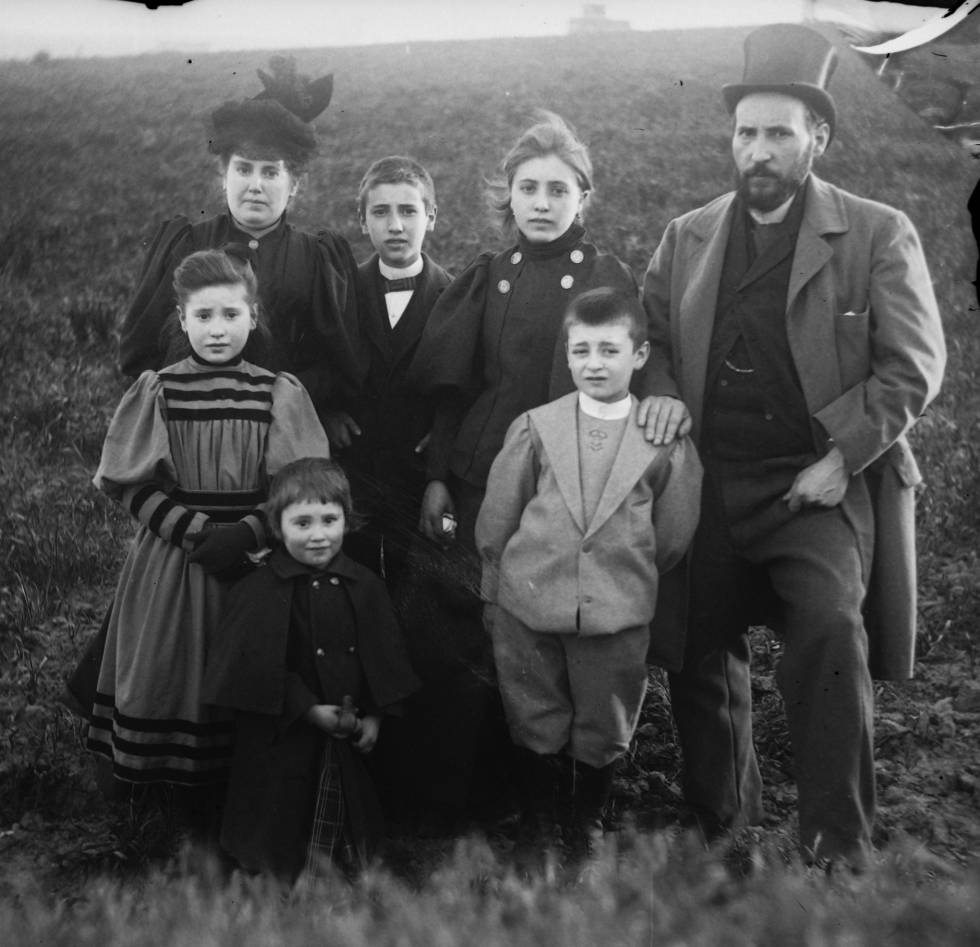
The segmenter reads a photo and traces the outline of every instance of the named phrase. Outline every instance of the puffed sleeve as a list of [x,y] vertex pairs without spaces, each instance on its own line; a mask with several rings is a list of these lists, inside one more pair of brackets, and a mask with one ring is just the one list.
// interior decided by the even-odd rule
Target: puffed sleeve
[[176,472],[171,453],[162,383],[156,373],[148,371],[142,374],[123,396],[110,422],[104,443],[100,462],[93,480],[95,486],[117,501],[125,486],[138,483],[154,482],[166,490],[176,485]]
[[297,378],[289,373],[278,373],[272,391],[272,417],[267,444],[265,463],[267,475],[271,478],[282,467],[291,461],[306,457],[319,457],[328,458],[330,454],[328,440],[309,395]]
[[134,376],[145,370],[156,370],[163,366],[164,357],[161,334],[168,320],[173,316],[175,305],[172,283],[173,273],[180,260],[194,249],[190,244],[191,227],[187,218],[181,216],[165,222],[158,228],[145,258],[133,298],[118,327],[118,360],[120,369],[125,375]]
[[635,275],[630,267],[613,254],[609,253],[599,253],[596,260],[595,267],[590,284],[597,286],[612,286],[625,292],[639,297],[639,287]]
[[357,265],[348,242],[344,237],[329,230],[322,230],[316,234],[316,269],[313,294],[312,318],[318,342],[322,347],[323,357],[314,363],[297,368],[296,373],[316,404],[345,404],[358,389],[363,373],[357,312]]
[[137,520],[162,539],[188,551],[184,537],[202,530],[209,518],[206,514],[191,511],[170,499],[168,495],[177,482],[166,423],[162,386],[157,374],[144,372],[123,397],[109,425],[99,466],[93,479],[95,486],[126,508]]
[[434,412],[430,439],[426,451],[427,480],[445,480],[448,475],[450,454],[466,405],[480,376],[480,368],[477,363],[489,277],[489,264],[493,255],[489,252],[480,255],[442,291],[431,312],[408,373],[408,383],[420,392],[434,396]]
[[479,511],[475,527],[475,541],[483,563],[481,587],[481,598],[490,602],[497,602],[500,560],[506,545],[519,528],[524,509],[535,494],[540,467],[538,460],[537,445],[528,413],[523,413],[510,425],[503,444],[490,469],[484,498]]
[[701,484],[703,471],[695,446],[688,436],[674,441],[670,448],[670,461],[659,492],[654,499],[653,514],[654,532],[656,540],[656,564],[659,573],[667,572],[681,561],[693,539],[700,515]]
[[451,281],[433,306],[409,370],[408,380],[413,387],[424,392],[433,392],[443,388],[467,389],[477,371],[476,362],[489,280],[489,263],[493,255],[489,252],[480,255],[457,277]]

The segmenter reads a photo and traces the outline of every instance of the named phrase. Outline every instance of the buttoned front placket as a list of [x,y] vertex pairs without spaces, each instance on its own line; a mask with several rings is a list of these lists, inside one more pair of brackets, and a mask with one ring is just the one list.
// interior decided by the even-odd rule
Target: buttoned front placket
[[309,581],[309,600],[310,634],[313,652],[313,663],[323,701],[339,704],[344,696],[351,696],[356,704],[363,692],[363,675],[358,648],[356,625],[350,599],[341,579],[334,575],[316,575]]

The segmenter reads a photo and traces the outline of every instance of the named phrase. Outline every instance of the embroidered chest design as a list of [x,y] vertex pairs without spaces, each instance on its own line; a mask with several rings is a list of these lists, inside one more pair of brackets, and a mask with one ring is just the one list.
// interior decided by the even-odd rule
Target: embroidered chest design
[[598,452],[603,450],[609,435],[604,431],[598,428],[587,429],[587,445],[588,449],[594,452]]

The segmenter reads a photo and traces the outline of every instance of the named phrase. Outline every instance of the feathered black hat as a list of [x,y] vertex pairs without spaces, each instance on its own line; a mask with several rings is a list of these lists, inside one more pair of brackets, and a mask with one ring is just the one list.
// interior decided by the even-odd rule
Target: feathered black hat
[[836,66],[837,56],[834,46],[821,34],[804,26],[792,24],[775,24],[756,29],[746,37],[743,82],[723,86],[722,93],[728,111],[732,113],[742,97],[755,92],[777,92],[798,98],[828,122],[832,139],[836,123],[835,103],[826,89]]
[[209,150],[214,154],[227,157],[232,152],[241,151],[252,156],[274,156],[302,169],[315,155],[318,148],[315,133],[310,123],[329,105],[333,89],[333,74],[312,81],[297,72],[293,57],[273,57],[270,61],[271,75],[262,69],[256,70],[264,86],[263,92],[251,99],[225,102],[212,113],[212,134],[209,140]]

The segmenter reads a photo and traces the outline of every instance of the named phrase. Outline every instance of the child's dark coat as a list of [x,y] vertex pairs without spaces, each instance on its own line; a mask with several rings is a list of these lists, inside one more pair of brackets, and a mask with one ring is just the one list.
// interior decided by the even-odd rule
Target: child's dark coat
[[[203,696],[207,702],[238,711],[238,733],[221,838],[223,847],[247,868],[269,870],[285,877],[296,877],[304,861],[325,735],[287,707],[287,675],[296,670],[286,665],[293,596],[304,587],[310,572],[279,549],[266,564],[236,585],[230,593],[227,611],[208,655]],[[326,571],[327,581],[336,577],[348,597],[356,625],[357,649],[368,693],[355,700],[382,711],[413,693],[418,683],[407,657],[395,617],[381,579],[340,553]],[[369,857],[380,836],[381,816],[375,791],[362,759],[347,741],[336,740],[345,797],[354,841],[362,862]],[[328,694],[326,702],[339,702],[339,698]]]

